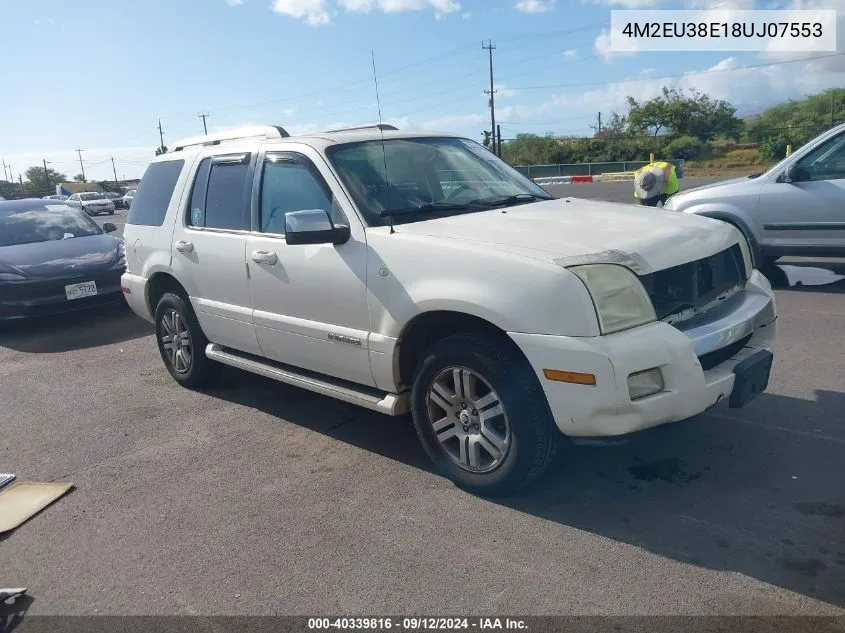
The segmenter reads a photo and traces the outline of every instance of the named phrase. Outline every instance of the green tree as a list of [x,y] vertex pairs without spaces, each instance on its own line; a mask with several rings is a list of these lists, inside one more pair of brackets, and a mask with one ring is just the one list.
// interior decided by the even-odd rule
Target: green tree
[[484,147],[489,148],[490,148],[491,144],[491,138],[492,136],[490,131],[483,131],[482,134],[483,140],[482,142]]
[[4,180],[0,180],[0,195],[4,198],[9,199],[20,194],[20,184]]
[[85,180],[84,176],[80,173],[74,176],[73,177],[73,181],[76,182],[80,183],[85,182]]
[[693,136],[702,140],[709,140],[718,135],[729,138],[738,138],[742,131],[743,123],[736,115],[736,108],[726,101],[712,99],[705,94],[693,89],[686,93],[681,89],[664,87],[660,96],[642,103],[629,96],[627,102],[629,107],[628,122],[630,128],[634,131],[657,137],[661,132],[672,137]]
[[24,174],[27,189],[46,190],[53,190],[56,184],[67,181],[67,175],[47,167],[46,174],[43,166],[32,166],[25,170]]
[[166,153],[168,148],[166,146],[162,146],[155,149],[155,155],[158,156],[163,154]]

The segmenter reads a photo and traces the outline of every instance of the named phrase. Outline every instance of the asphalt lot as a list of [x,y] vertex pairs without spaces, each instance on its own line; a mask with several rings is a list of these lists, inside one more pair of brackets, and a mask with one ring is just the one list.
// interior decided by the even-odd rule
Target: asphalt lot
[[[0,585],[29,587],[29,614],[525,614],[845,614],[845,419],[845,319],[845,260],[789,260],[766,272],[777,289],[780,317],[774,372],[768,391],[742,410],[719,409],[623,447],[567,449],[547,478],[518,497],[491,501],[466,494],[432,472],[407,418],[393,419],[251,375],[222,368],[220,387],[200,392],[180,389],[163,368],[148,324],[119,309],[14,327],[0,333],[0,368],[4,397],[0,420],[0,472],[16,472],[21,479],[72,482],[77,489],[0,541]],[[630,183],[570,186],[558,195],[630,199]],[[97,221],[120,221],[122,212]]]

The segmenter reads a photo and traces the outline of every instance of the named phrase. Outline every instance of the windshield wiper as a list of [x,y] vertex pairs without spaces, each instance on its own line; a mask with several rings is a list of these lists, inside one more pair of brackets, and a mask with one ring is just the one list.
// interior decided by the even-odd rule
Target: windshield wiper
[[424,204],[418,207],[414,207],[382,210],[379,216],[384,217],[395,216],[417,212],[430,213],[443,210],[449,211],[456,210],[465,210],[472,205],[466,204],[461,204],[444,201],[439,201]]
[[551,197],[541,196],[528,193],[521,193],[508,196],[496,196],[477,199],[466,204],[474,206],[492,207],[505,206],[522,202],[542,201],[554,199]]

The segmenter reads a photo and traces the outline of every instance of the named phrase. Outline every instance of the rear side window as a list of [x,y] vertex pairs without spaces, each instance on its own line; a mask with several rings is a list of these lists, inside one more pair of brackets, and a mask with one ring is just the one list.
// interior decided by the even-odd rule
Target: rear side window
[[128,224],[152,226],[161,226],[163,222],[178,179],[184,165],[184,160],[175,160],[154,163],[149,166],[144,174],[134,197],[127,219]]
[[188,226],[235,230],[247,229],[249,224],[248,187],[249,167],[248,158],[237,161],[222,159],[204,159],[197,172],[190,201],[190,211],[187,221]]

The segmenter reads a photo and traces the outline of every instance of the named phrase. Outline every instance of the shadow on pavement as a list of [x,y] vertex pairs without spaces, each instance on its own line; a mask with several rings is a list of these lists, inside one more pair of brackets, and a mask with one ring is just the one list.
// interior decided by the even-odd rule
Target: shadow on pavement
[[773,264],[767,265],[760,269],[776,290],[784,290],[821,293],[845,293],[845,260],[838,259],[824,260],[804,260],[798,261],[783,259]]
[[[503,506],[639,547],[667,558],[720,571],[734,571],[795,592],[845,607],[845,479],[842,475],[845,425],[836,422],[845,408],[845,393],[820,391],[815,402],[765,393],[741,412],[719,407],[686,422],[666,426],[626,445],[604,448],[567,447],[546,477],[516,497],[490,500]],[[431,472],[431,468],[408,417],[395,419],[227,368],[224,387],[207,391],[209,395],[254,408],[379,455]]]
[[0,346],[24,353],[57,353],[89,348],[123,342],[152,334],[154,330],[153,325],[136,316],[124,305],[116,304],[86,310],[31,320],[0,323]]
[[26,613],[35,600],[27,594],[16,598],[13,602],[0,602],[0,633],[10,633],[23,623]]

